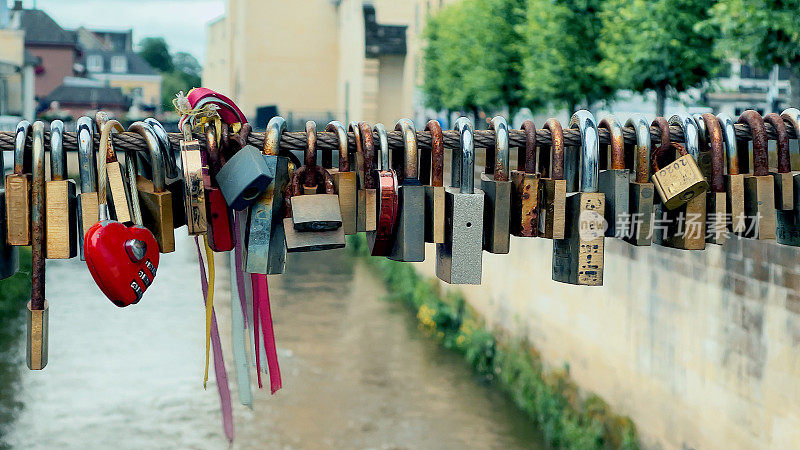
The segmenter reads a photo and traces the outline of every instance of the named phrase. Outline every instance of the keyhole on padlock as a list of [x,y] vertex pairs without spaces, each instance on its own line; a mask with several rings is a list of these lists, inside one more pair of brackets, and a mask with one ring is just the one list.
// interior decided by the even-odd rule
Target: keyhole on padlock
[[255,199],[260,193],[260,192],[257,188],[251,187],[246,189],[245,189],[243,193],[242,194],[242,198],[249,201]]
[[467,228],[470,228],[472,224],[470,223],[472,222],[467,222],[466,225]]

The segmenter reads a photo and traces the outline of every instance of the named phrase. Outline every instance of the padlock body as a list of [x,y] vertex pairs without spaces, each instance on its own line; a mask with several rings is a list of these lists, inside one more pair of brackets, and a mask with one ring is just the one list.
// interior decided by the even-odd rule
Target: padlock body
[[7,221],[7,240],[8,244],[16,246],[25,246],[30,245],[31,241],[30,231],[31,191],[31,180],[29,175],[25,174],[11,174],[6,177],[6,192],[5,196],[6,206],[5,210]]
[[540,185],[542,189],[541,198],[543,204],[540,209],[540,217],[539,226],[540,236],[549,239],[563,239],[565,236],[565,220],[566,198],[567,185],[566,180],[556,180],[548,178],[542,178]]
[[629,185],[629,201],[630,219],[629,228],[625,230],[623,239],[630,244],[637,246],[647,246],[651,245],[652,240],[654,209],[654,187],[652,183],[643,183],[631,182]]
[[726,175],[726,192],[727,212],[730,216],[729,230],[737,234],[741,234],[745,232],[747,225],[745,220],[744,193],[744,175],[739,174],[733,175]]
[[159,246],[160,253],[169,253],[175,251],[174,227],[172,219],[173,207],[171,193],[165,190],[164,192],[155,192],[152,182],[142,177],[137,177],[137,188],[140,198],[142,209],[142,215],[144,224],[153,234]]
[[510,178],[512,183],[512,192],[510,218],[510,231],[512,235],[523,237],[536,237],[539,233],[539,208],[540,178],[538,174],[529,174],[522,171],[515,170],[511,172]]
[[296,252],[306,252],[336,249],[345,247],[345,236],[342,228],[324,231],[299,231],[295,230],[291,218],[284,218],[284,226],[287,252],[291,253]]
[[794,173],[788,172],[790,173],[773,173],[774,183],[775,207],[779,210],[791,210],[795,208],[794,181],[797,175]]
[[206,233],[207,229],[207,222],[204,187],[203,166],[203,161],[199,143],[198,141],[181,141],[181,155],[182,167],[184,178],[184,191],[183,193],[187,228],[190,235],[200,235]]
[[216,178],[220,190],[230,208],[236,211],[243,210],[252,204],[266,188],[275,175],[274,166],[270,167],[261,152],[252,146],[245,146],[230,158],[217,173]]
[[413,185],[406,184],[399,187],[398,192],[397,222],[395,230],[394,243],[388,256],[391,260],[410,262],[422,262],[425,258],[425,245],[424,234],[425,220],[424,216],[425,210],[425,188],[421,184]]
[[376,208],[378,199],[377,198],[378,194],[376,189],[365,189],[365,227],[366,231],[374,231],[377,226],[377,219],[378,213]]
[[366,189],[358,189],[357,192],[357,230],[360,232],[366,231],[366,225],[367,209],[366,200],[367,196],[366,193]]
[[509,253],[510,237],[510,223],[509,218],[511,210],[511,193],[513,186],[511,181],[495,181],[492,176],[482,173],[480,177],[481,183],[481,189],[485,195],[483,229],[484,233],[483,244],[483,249],[491,253],[500,254],[505,254]]
[[342,227],[346,235],[357,234],[357,181],[356,172],[339,172],[338,169],[329,170],[333,178],[334,182],[335,191],[338,196],[342,220]]
[[604,233],[605,195],[601,193],[590,193],[578,192],[568,196],[566,202],[567,211],[566,216],[566,226],[567,234],[565,239],[553,239],[553,247],[552,280],[577,285],[598,286],[603,285],[604,253]]
[[119,222],[126,223],[133,221],[131,214],[123,173],[123,169],[120,163],[118,161],[107,163],[107,177],[109,201],[109,205],[112,209],[114,213],[113,217]]
[[186,225],[185,192],[183,179],[178,179],[167,183],[167,191],[170,193],[172,202],[172,211],[173,227],[176,229]]
[[19,266],[19,251],[18,247],[10,245],[7,240],[6,231],[7,218],[5,212],[6,205],[5,200],[5,191],[0,190],[0,280],[8,278],[17,273]]
[[436,243],[443,243],[445,234],[445,188],[442,186],[424,186],[425,194],[425,242]]
[[303,232],[324,231],[329,231],[338,229],[342,227],[342,218],[339,206],[338,196],[334,194],[315,194],[313,195],[307,195],[293,196],[290,200],[292,208],[292,218],[293,228],[297,231]]
[[706,192],[706,242],[719,245],[723,245],[727,239],[728,230],[727,201],[727,196],[726,192]]
[[769,175],[763,176],[757,176],[749,175],[744,177],[744,198],[746,230],[742,236],[753,239],[766,240],[772,240],[776,239],[776,215],[774,191],[774,181],[773,177]]
[[74,180],[47,181],[45,185],[46,211],[45,217],[46,221],[46,259],[69,259],[78,255],[76,187]]
[[437,245],[436,275],[440,279],[451,284],[481,284],[482,267],[483,215],[485,196],[481,190],[477,189],[471,194],[460,193],[459,188],[447,187],[445,191],[445,242]]
[[397,225],[399,200],[398,191],[398,182],[396,177],[396,173],[392,170],[378,172],[379,194],[377,197],[376,211],[378,211],[378,216],[376,230],[372,231],[366,232],[367,243],[371,256],[388,256],[392,250],[396,236],[395,229]]
[[694,159],[691,155],[683,155],[656,172],[652,177],[653,183],[664,205],[668,209],[674,209],[684,204],[692,198],[708,190],[708,184]]
[[706,225],[706,193],[704,192],[675,209],[666,209],[663,204],[658,204],[656,215],[664,224],[662,232],[656,235],[655,242],[663,246],[684,250],[701,250],[705,249]]
[[598,191],[604,193],[606,197],[605,210],[605,219],[608,225],[606,231],[606,236],[613,237],[617,236],[619,231],[621,235],[629,230],[619,230],[618,227],[624,227],[629,223],[630,215],[629,199],[630,193],[630,172],[626,169],[604,170],[599,172],[598,185]]
[[208,222],[207,233],[209,244],[213,251],[220,252],[229,251],[233,249],[234,245],[233,236],[232,211],[229,209],[224,197],[219,188],[205,188],[207,211],[206,215]]
[[27,305],[27,320],[26,361],[27,365],[30,370],[42,370],[47,365],[48,359],[48,327],[49,306],[46,300],[44,302],[44,309],[40,310],[33,310],[30,300]]
[[795,208],[791,210],[776,210],[776,239],[778,243],[785,245],[800,246],[800,174],[793,176],[793,197],[796,201]]
[[274,155],[265,155],[266,163],[275,167],[275,177],[268,185],[266,189],[257,200],[249,209],[246,227],[244,267],[245,271],[250,273],[271,274],[280,274],[284,272],[286,255],[284,223],[284,201],[286,189],[289,181],[288,166],[288,158]]

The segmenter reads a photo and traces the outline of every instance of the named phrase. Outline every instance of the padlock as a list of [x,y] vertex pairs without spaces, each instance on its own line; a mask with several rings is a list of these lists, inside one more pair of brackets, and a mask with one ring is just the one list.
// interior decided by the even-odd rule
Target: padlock
[[[539,227],[540,236],[549,239],[563,239],[565,235],[566,191],[566,181],[564,177],[564,148],[563,133],[561,125],[556,119],[550,118],[546,122],[543,128],[549,131],[551,135],[551,145],[544,144],[540,146],[540,154],[539,158],[542,163],[541,167],[543,175],[540,179],[540,200],[541,201]],[[545,173],[543,163],[549,159],[551,164]]]
[[[780,209],[776,211],[776,239],[778,243],[785,245],[800,246],[800,174],[794,172],[792,179],[794,208],[790,210],[782,210]],[[781,118],[792,126],[795,132],[796,136],[800,137],[800,110],[793,108],[785,109],[781,114]],[[782,145],[780,138],[777,144]],[[788,138],[785,143],[788,147]]]
[[[376,177],[377,173],[367,168],[375,167],[374,160],[375,156],[373,135],[371,126],[365,122],[359,122],[359,129],[361,138],[364,172],[364,187],[363,191],[364,203],[364,223],[365,231],[372,231],[376,229],[377,224],[376,220],[378,215],[376,210],[377,200],[377,181]],[[361,200],[359,197],[359,209],[361,205]]]
[[625,126],[633,128],[636,139],[636,145],[625,144],[625,152],[627,164],[635,169],[635,175],[629,183],[629,224],[623,235],[623,240],[635,246],[651,246],[653,228],[655,188],[650,181],[651,147],[650,124],[643,114],[632,114]]
[[724,144],[723,131],[716,117],[710,113],[705,113],[700,116],[698,127],[703,138],[700,150],[702,158],[704,153],[708,154],[708,164],[710,190],[706,194],[706,242],[721,245],[727,240],[728,227],[727,204],[727,196],[725,187],[723,150]]
[[[108,186],[110,206],[113,211],[113,217],[118,221],[122,223],[134,222],[127,193],[123,168],[116,155],[110,135],[107,147],[107,152],[99,156],[105,160],[106,174],[100,174],[101,179],[106,176]],[[100,111],[96,113],[95,120],[99,129],[103,129],[106,123],[111,122],[107,113]],[[117,126],[112,127],[113,131],[121,132],[125,131],[117,121]],[[107,199],[99,199],[100,202],[105,202]]]
[[[740,115],[738,123],[749,125],[752,138],[752,152],[753,170],[744,177],[744,200],[746,229],[743,236],[751,239],[768,240],[776,238],[776,214],[774,190],[774,178],[769,174],[766,130],[763,119],[757,111],[747,110]],[[746,153],[750,144],[746,141],[738,140],[737,146],[740,157],[740,166],[745,166],[747,159],[743,162],[741,156]]]
[[206,215],[204,170],[205,162],[205,155],[198,140],[193,138],[190,125],[187,120],[182,125],[183,138],[180,142],[181,166],[183,172],[184,188],[183,192],[186,222],[189,235],[197,236],[207,233],[207,219]]
[[511,193],[513,185],[509,179],[509,140],[508,127],[504,118],[496,115],[491,121],[495,136],[495,149],[487,148],[486,154],[485,172],[480,175],[481,189],[485,193],[483,229],[484,233],[483,244],[483,249],[491,253],[500,254],[508,254],[510,242],[509,219],[511,208]]
[[357,190],[356,195],[357,231],[360,232],[366,231],[366,215],[367,211],[366,200],[366,171],[372,170],[364,167],[364,157],[360,127],[358,122],[353,121],[348,124],[348,133],[353,133],[355,144],[355,150],[353,163],[356,174],[356,178]]
[[624,142],[622,132],[622,124],[612,115],[608,115],[601,120],[597,127],[608,130],[610,137],[610,145],[600,147],[600,159],[601,169],[599,173],[598,184],[599,192],[605,194],[606,201],[605,206],[605,219],[607,223],[606,236],[614,237],[620,234],[627,234],[629,230],[617,228],[627,226],[630,219],[629,197],[630,171],[625,167]]
[[511,171],[510,176],[512,187],[511,193],[510,230],[511,234],[522,237],[535,237],[539,235],[539,196],[541,180],[540,175],[537,171],[537,160],[536,156],[537,145],[535,124],[527,119],[522,125],[522,129],[525,133],[526,143],[524,147],[518,147],[517,169]]
[[776,210],[793,210],[795,205],[794,192],[794,175],[791,170],[790,151],[788,134],[786,125],[780,115],[776,113],[769,113],[764,116],[764,122],[772,124],[777,136],[777,172],[770,173],[774,179],[774,184],[775,206]]
[[263,157],[262,153],[252,146],[246,146],[234,154],[217,173],[216,178],[220,190],[230,208],[236,211],[244,210],[252,204],[265,190],[274,177],[274,167],[270,168]]
[[378,135],[380,153],[373,160],[378,166],[374,168],[365,168],[365,170],[377,170],[378,187],[377,204],[376,209],[378,216],[376,220],[376,230],[366,232],[367,243],[371,256],[389,256],[394,246],[395,238],[395,231],[398,219],[399,189],[397,176],[391,165],[387,131],[382,123],[377,123],[372,130]]
[[[694,197],[708,190],[708,184],[698,167],[695,158],[689,154],[684,146],[674,147],[682,152],[679,157],[662,168],[657,170],[652,176],[654,186],[660,197],[665,208],[670,210],[675,209],[684,204]],[[692,118],[692,124],[693,135],[696,142],[697,128]],[[664,154],[660,157],[667,158],[671,155],[666,155],[666,148],[663,144],[659,147],[664,149]],[[680,124],[673,121],[677,116],[670,119],[670,124]],[[658,160],[654,160],[658,165]]]
[[136,177],[136,187],[140,201],[144,206],[141,211],[143,223],[153,233],[161,253],[169,253],[175,250],[174,228],[172,218],[173,209],[171,193],[166,189],[166,162],[156,135],[151,126],[144,122],[135,122],[129,126],[128,131],[135,132],[143,136],[149,149],[152,181],[140,175]]
[[[418,152],[416,134],[413,122],[408,119],[400,119],[396,124],[395,131],[401,131],[404,145],[402,158],[398,158],[393,167],[396,173],[399,182],[397,214],[397,224],[395,228],[395,236],[393,248],[388,256],[391,260],[410,262],[422,262],[425,258],[425,189],[419,179]],[[372,178],[377,178],[374,173]]]
[[47,181],[45,185],[46,221],[46,259],[68,259],[77,256],[77,220],[76,187],[75,182],[67,177],[67,170],[66,151],[63,144],[64,123],[59,120],[53,120],[50,125],[50,151],[51,181]]
[[[332,229],[328,228],[329,218],[334,216],[339,207],[334,191],[332,177],[325,169],[317,165],[305,165],[295,171],[291,185],[291,196],[287,198],[289,204],[287,208],[289,215],[284,221],[287,252],[303,252],[327,250],[345,247],[345,237],[341,224],[338,228]],[[307,231],[298,230],[294,221],[296,215],[308,218],[315,217],[327,226],[313,227],[308,223]],[[325,194],[310,193],[308,177],[313,179],[314,187],[323,186]],[[296,201],[304,197],[323,197],[323,199],[305,199],[301,201]]]
[[599,152],[599,139],[594,117],[589,111],[579,110],[571,117],[570,128],[578,128],[581,138],[579,191],[568,195],[567,200],[566,225],[566,235],[564,239],[553,239],[553,256],[552,279],[556,281],[578,285],[599,286],[603,285],[604,253],[604,222],[605,194],[598,192]]
[[701,113],[691,114],[691,117],[696,125],[698,130],[698,141],[699,155],[696,161],[698,167],[703,175],[709,183],[712,175],[710,142],[708,142],[707,135],[707,128]]
[[481,190],[474,188],[474,135],[472,125],[468,118],[461,117],[455,121],[454,129],[458,131],[460,155],[453,150],[451,168],[451,186],[445,189],[445,242],[437,245],[436,276],[449,284],[480,284],[482,275],[482,257],[484,194]]
[[[718,114],[717,119],[722,129],[724,143],[726,148],[727,168],[727,173],[725,176],[725,183],[727,202],[727,208],[726,215],[730,218],[728,226],[728,230],[741,235],[746,229],[744,203],[744,179],[745,175],[741,173],[739,165],[739,159],[734,122],[732,118],[725,114]],[[749,156],[745,156],[745,160],[749,160]]]
[[78,245],[81,260],[85,260],[83,248],[85,234],[91,226],[98,222],[99,218],[97,186],[96,165],[94,142],[94,126],[93,121],[90,117],[84,116],[77,120],[76,135],[77,139],[80,186],[80,193],[77,198],[78,212]]
[[216,177],[223,164],[223,159],[215,126],[208,123],[205,127],[207,151],[208,176],[204,176],[205,183],[204,190],[206,197],[207,236],[209,245],[215,252],[231,251],[234,247],[232,213],[216,181]]
[[431,145],[427,153],[424,147],[420,148],[419,178],[425,189],[425,242],[436,243],[444,243],[444,228],[445,218],[444,214],[445,190],[443,183],[444,153],[443,133],[440,123],[432,118],[426,125],[425,130],[430,133]]
[[186,225],[186,211],[184,202],[185,198],[185,190],[182,170],[177,163],[180,159],[180,150],[176,159],[168,134],[161,123],[157,120],[153,118],[148,118],[143,121],[149,125],[157,137],[159,142],[165,165],[166,171],[166,189],[170,192],[172,201],[172,215],[173,227],[176,229]]
[[7,175],[5,179],[6,191],[5,200],[6,228],[7,244],[15,246],[25,246],[30,245],[30,225],[31,221],[30,214],[31,188],[30,157],[26,157],[26,141],[31,131],[30,122],[22,120],[17,126],[15,133],[14,170],[12,174]]
[[[5,176],[0,172],[0,280],[8,278],[17,273],[19,266],[19,248],[8,243],[7,236],[6,194],[5,183]],[[3,154],[0,150],[0,168],[5,168]]]
[[[342,226],[346,235],[357,234],[357,174],[351,166],[351,159],[348,143],[348,136],[343,124],[338,121],[332,121],[326,125],[325,131],[336,133],[339,149],[338,168],[334,169],[330,166],[333,164],[323,164],[323,167],[329,170],[334,180],[335,191],[339,198],[340,208],[342,216]],[[332,158],[332,151],[322,154],[329,158],[328,163]]]
[[31,211],[30,215],[31,227],[31,295],[27,307],[27,321],[26,360],[29,370],[42,370],[48,362],[48,304],[45,298],[45,213],[46,208],[45,191],[45,159],[44,122],[36,121],[32,127],[32,162]]
[[280,143],[282,132],[286,130],[286,123],[283,118],[276,116],[269,121],[266,129],[262,155],[270,170],[274,170],[275,176],[266,189],[250,207],[248,211],[245,229],[245,244],[244,267],[246,272],[264,274],[280,274],[284,272],[286,252],[285,241],[285,233],[283,225],[285,196],[291,175],[292,166],[286,156],[279,156]]
[[87,232],[84,241],[84,251],[87,266],[94,280],[103,293],[117,306],[122,307],[139,302],[147,288],[151,286],[157,273],[159,258],[158,245],[152,233],[145,227],[135,224],[125,224],[110,219],[109,210],[107,203],[107,178],[102,174],[107,173],[107,160],[101,156],[108,154],[112,130],[122,131],[122,126],[115,120],[109,120],[101,127],[100,150],[101,155],[98,184],[99,211],[100,221],[92,226]]

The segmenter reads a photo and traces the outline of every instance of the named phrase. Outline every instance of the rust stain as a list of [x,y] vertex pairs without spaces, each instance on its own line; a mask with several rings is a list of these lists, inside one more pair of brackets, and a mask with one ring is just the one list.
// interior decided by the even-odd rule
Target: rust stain
[[529,174],[536,173],[536,153],[537,145],[536,128],[533,122],[527,119],[522,125],[522,130],[524,131],[526,144],[524,148],[520,147],[518,153],[518,162],[517,166],[519,170]]
[[[753,143],[752,146],[753,168],[752,174],[756,176],[764,176],[768,174],[768,151],[765,125],[762,117],[757,111],[751,110],[747,110],[741,114],[737,123],[743,124],[747,124],[750,128]],[[746,150],[747,142],[736,143]],[[740,160],[740,165],[744,167],[744,162]]]
[[[436,120],[430,120],[427,124],[425,130],[430,132],[431,140],[430,159],[423,156],[422,160],[426,163],[420,165],[420,175],[421,179],[426,180],[430,177],[430,185],[437,187],[443,186],[444,154],[444,145],[442,129],[440,123]],[[426,170],[423,176],[423,167]]]
[[789,138],[786,125],[781,116],[776,113],[770,113],[764,116],[764,121],[771,124],[775,130],[777,138],[778,173],[789,173],[791,170],[790,155]]
[[551,134],[551,138],[552,142],[549,148],[551,159],[549,178],[556,180],[564,180],[564,140],[562,127],[559,121],[554,118],[549,118],[546,122],[543,128],[549,130]]
[[359,122],[359,130],[361,135],[364,164],[365,188],[368,189],[376,189],[376,181],[375,172],[377,168],[374,142],[372,129],[371,125],[365,122]]

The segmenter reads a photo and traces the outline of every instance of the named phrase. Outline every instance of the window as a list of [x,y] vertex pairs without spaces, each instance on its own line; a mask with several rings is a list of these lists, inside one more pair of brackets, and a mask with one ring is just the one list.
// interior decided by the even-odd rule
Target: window
[[127,60],[125,56],[115,55],[117,56],[112,56],[111,61],[111,71],[117,73],[122,73],[127,72]]
[[88,55],[86,60],[87,68],[88,72],[103,72],[103,59],[101,55]]

